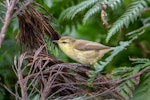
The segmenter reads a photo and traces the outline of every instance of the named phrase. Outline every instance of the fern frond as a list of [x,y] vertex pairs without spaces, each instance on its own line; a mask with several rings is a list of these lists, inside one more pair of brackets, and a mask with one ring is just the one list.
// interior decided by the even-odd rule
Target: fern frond
[[73,6],[67,9],[62,13],[64,14],[60,16],[64,16],[63,15],[68,16],[65,18],[69,19],[73,19],[76,14],[80,12],[93,5],[99,1],[100,0],[86,0],[82,2],[75,6]]
[[[125,100],[127,100],[134,94],[132,94],[135,89],[135,88],[137,84],[136,85],[137,81],[140,81],[138,80],[129,80],[119,85],[117,88],[123,88],[119,90],[118,93],[124,97],[125,98],[127,99]],[[128,76],[129,76],[129,75],[128,74]]]
[[150,96],[150,89],[149,91],[150,85],[150,73],[145,73],[147,74],[142,75],[140,79],[140,83],[136,88],[133,95],[130,99],[131,100],[149,100]]
[[113,9],[117,8],[118,5],[122,3],[123,0],[86,0],[82,2],[75,6],[70,7],[63,12],[61,14],[59,19],[72,19],[76,16],[75,15],[84,10],[90,7],[93,7],[89,9],[84,16],[83,21],[84,24],[90,17],[96,13],[100,12],[101,11],[101,7],[100,9],[99,4],[105,4],[112,8]]
[[93,15],[101,11],[101,7],[100,9],[99,4],[105,4],[112,8],[114,11],[115,7],[116,9],[118,5],[121,4],[122,4],[122,0],[102,0],[98,2],[93,6],[93,7],[88,10],[84,16],[83,20],[83,24],[84,23]]
[[103,3],[106,4],[114,10],[115,9],[117,9],[117,6],[123,4],[121,3],[125,0],[107,0]]
[[136,64],[141,64],[145,63],[150,62],[150,59],[144,58],[135,58],[133,63]]
[[[112,75],[114,79],[124,79],[131,76],[136,74],[138,73],[145,68],[150,66],[150,59],[144,58],[139,58],[135,59],[132,59],[135,61],[132,63],[137,64],[133,67],[124,67],[118,68],[114,70],[113,69]],[[138,78],[134,78],[131,80],[129,80],[120,84],[117,88],[123,88],[119,90],[119,92],[123,97],[127,99],[131,97],[132,97],[133,94],[131,93],[134,93],[133,90],[134,92],[137,85],[141,85],[139,82],[143,83],[144,82],[140,79],[138,79],[142,77],[140,75]],[[149,79],[150,75],[150,73],[148,73],[144,75],[141,75],[148,78],[145,80]],[[149,83],[149,81],[144,81],[147,82]]]
[[112,61],[113,58],[119,53],[125,49],[123,48],[126,48],[130,43],[130,41],[123,41],[125,42],[120,42],[120,45],[116,47],[115,46],[111,54],[108,58],[105,59],[105,61],[100,61],[99,64],[95,65],[94,67],[97,72],[101,72],[99,71],[103,70],[104,67],[111,61]]
[[150,66],[150,61],[142,65],[142,69],[143,68]]
[[91,75],[88,81],[91,83],[93,82],[98,72],[102,71],[107,64],[111,61],[112,61],[112,60],[117,54],[123,50],[124,50],[124,48],[128,46],[130,43],[130,41],[123,41],[125,42],[120,42],[120,45],[116,47],[113,48],[113,51],[112,51],[110,56],[105,59],[105,61],[101,61],[98,63],[94,65],[94,69],[96,70],[91,72],[93,73],[90,72]]
[[90,17],[96,13],[100,12],[101,8],[97,5],[94,6],[90,9],[88,10],[84,16],[83,21],[84,24],[89,18]]
[[131,67],[120,67],[118,68],[113,70],[111,73],[113,76],[113,78],[122,78],[120,77],[124,75],[124,73],[129,73],[133,71],[133,68]]
[[[132,93],[135,88],[137,81],[140,81],[136,79],[131,79],[133,80],[128,80],[124,82],[117,86],[119,94],[123,96],[124,98],[129,99],[130,96],[132,96]],[[134,74],[139,72],[140,70],[140,68],[138,67],[121,67],[119,68],[118,68],[112,71],[113,80],[114,79],[124,79]],[[123,72],[122,70],[123,68]],[[120,88],[122,89],[119,89]]]
[[144,10],[145,7],[147,7],[147,5],[146,1],[142,0],[137,0],[139,1],[136,1],[132,3],[131,4],[125,13],[115,22],[110,30],[109,29],[108,35],[106,39],[107,43],[109,41],[111,37],[125,26],[127,29],[128,27],[128,25],[132,22],[133,23],[137,18],[137,17],[141,15]]
[[60,14],[59,20],[66,19],[70,19],[70,17],[72,14],[75,7],[76,6],[73,6],[68,8]]
[[150,59],[144,58],[139,58],[135,59],[136,60],[132,63],[134,64],[138,64],[134,67],[138,67],[142,69],[146,67],[150,66]]
[[81,11],[82,11],[89,7],[93,5],[100,0],[86,0],[88,1],[84,1],[79,4],[75,6],[74,11],[75,12],[71,15],[71,19],[73,19],[75,15]]
[[[131,37],[129,41],[121,41],[119,46],[113,48],[113,51],[112,51],[110,56],[105,59],[105,61],[100,61],[99,64],[95,65],[94,67],[97,72],[101,72],[99,71],[103,70],[104,67],[111,61],[112,61],[113,58],[119,53],[125,49],[123,48],[125,48],[131,44],[129,43],[131,43],[136,39],[142,34],[145,32],[139,32],[139,29],[136,29],[138,30],[133,30],[135,31],[131,34],[136,36],[133,37],[132,35],[132,39]],[[149,24],[147,24],[142,27],[145,27],[146,28],[150,26]],[[140,29],[141,31],[143,28]]]

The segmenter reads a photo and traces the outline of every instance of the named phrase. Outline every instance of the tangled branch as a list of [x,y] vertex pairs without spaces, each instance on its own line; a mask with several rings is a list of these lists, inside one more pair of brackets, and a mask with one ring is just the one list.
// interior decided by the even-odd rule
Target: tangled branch
[[[41,98],[39,99],[44,100],[48,98],[58,98],[65,99],[72,98],[76,96],[82,96],[86,94],[88,98],[94,98],[98,97],[105,98],[111,98],[122,99],[124,98],[118,94],[120,93],[116,92],[120,89],[116,88],[118,85],[122,83],[140,76],[150,71],[150,66],[133,75],[123,79],[112,80],[108,80],[106,76],[104,76],[99,73],[93,83],[93,87],[89,87],[88,84],[88,78],[89,78],[87,73],[91,70],[92,70],[91,67],[85,65],[73,63],[64,63],[56,64],[49,66],[49,64],[51,61],[49,55],[47,60],[46,60],[41,57],[40,58],[37,56],[40,56],[40,52],[37,53],[39,54],[35,53],[36,57],[28,56],[24,54],[21,56],[19,58],[16,62],[15,67],[14,65],[15,72],[18,78],[18,81],[16,85],[18,85],[17,89],[16,90],[16,94],[18,94],[19,88],[27,92],[22,92],[20,98],[29,98],[34,95],[38,93],[39,94]],[[27,60],[28,59],[32,59],[29,65],[24,67],[22,63],[23,63],[23,60]],[[27,75],[25,76],[24,77],[24,72],[29,68],[30,68]],[[21,68],[20,70],[18,69]]]
[[[5,36],[9,25],[11,20],[12,20],[13,17],[17,17],[15,16],[20,13],[20,12],[26,8],[26,6],[27,6],[34,0],[28,0],[23,6],[19,8],[17,7],[17,6],[19,2],[18,0],[6,0],[6,9],[7,9],[4,20],[4,23],[0,32],[0,48],[1,48],[3,40]],[[16,10],[15,14],[11,14],[15,11],[15,8],[17,8],[19,9],[17,10]]]

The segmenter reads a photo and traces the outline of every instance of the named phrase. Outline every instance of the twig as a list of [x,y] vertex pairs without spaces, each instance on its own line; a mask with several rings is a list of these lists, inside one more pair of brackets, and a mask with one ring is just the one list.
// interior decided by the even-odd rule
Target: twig
[[22,99],[20,97],[15,94],[10,90],[6,87],[8,86],[3,85],[5,84],[0,83],[0,87],[4,88],[6,90],[12,95],[20,99]]
[[[16,83],[15,86],[15,93],[18,97],[19,96],[18,89],[18,83]],[[17,96],[16,98],[15,96],[16,100],[18,100]]]
[[[64,67],[60,67],[56,73],[51,76],[49,76],[48,80],[45,85],[44,88],[43,93],[41,95],[41,100],[45,100],[48,96],[48,94],[49,94],[51,90],[50,90],[52,86],[52,85],[54,82],[54,81],[56,78],[60,73],[59,73],[63,68]],[[52,70],[50,74],[52,74],[53,71]]]
[[[75,70],[73,69],[78,69],[82,70],[83,69],[81,69],[79,68],[85,67],[89,67],[89,65],[78,64],[74,63],[63,63],[59,64],[56,64],[52,66],[51,67],[44,70],[43,69],[43,74],[49,74],[52,70],[54,71],[52,72],[56,72],[59,71],[55,68],[58,68],[61,66],[61,67],[65,67]],[[34,73],[25,77],[24,80],[28,81],[29,80],[33,78],[35,78],[39,76],[40,76],[40,72],[36,72],[38,73]],[[65,74],[65,73],[66,72],[60,72],[64,74]],[[85,71],[89,71],[87,70],[83,70],[83,71],[87,72]],[[53,70],[53,68],[54,68],[56,69],[54,70]],[[66,73],[67,74],[68,74],[70,73]],[[72,67],[74,68],[71,68]],[[73,82],[73,84],[74,84],[74,83]],[[75,84],[76,84],[76,83],[75,82]]]
[[40,94],[40,92],[41,91],[37,90],[36,86],[38,83],[37,79],[34,83],[33,85],[32,83],[32,87],[31,92],[30,92],[28,97],[30,98],[32,96],[36,93]]
[[[102,96],[108,94],[109,94],[122,89],[126,87],[116,88],[116,86],[114,86],[110,88],[105,90],[106,91],[100,92],[98,92],[94,94],[91,94],[93,95],[84,99],[87,100],[94,98],[98,96]],[[115,93],[112,95],[117,94],[115,95],[119,98],[116,100],[124,100],[125,98],[118,94],[116,93],[118,92]]]
[[101,19],[104,25],[108,28],[112,27],[111,26],[108,22],[106,18],[107,16],[107,12],[104,10],[107,9],[108,5],[104,4],[99,4],[100,8],[102,9],[101,12]]
[[7,6],[8,8],[10,5],[10,1],[8,0],[6,0]]
[[18,63],[18,66],[16,66],[17,68],[17,72],[18,82],[20,86],[21,90],[21,92],[22,100],[27,100],[28,99],[27,92],[27,80],[26,82],[23,78],[23,73],[21,68],[22,66],[23,61],[25,57],[25,54],[22,55],[18,58],[20,59]]
[[136,74],[121,80],[115,81],[116,84],[119,84],[128,80],[141,76],[141,75],[150,71],[150,66],[142,70],[138,73]]
[[5,17],[4,22],[4,24],[1,30],[0,35],[0,49],[2,44],[2,43],[5,36],[5,34],[7,30],[7,29],[12,17],[11,15],[17,2],[17,0],[13,0],[11,4],[10,3],[10,7],[8,3],[7,5],[8,5]]
[[26,83],[23,79],[23,77],[21,71],[22,70],[18,70],[18,79],[21,89],[22,100],[27,100],[27,90]]
[[104,82],[99,82],[101,83],[96,82],[93,84],[109,84],[116,85],[124,82],[128,80],[130,80],[137,77],[141,76],[141,75],[150,71],[150,66],[142,70],[136,74],[133,75],[123,79],[120,79],[112,80]]
[[14,10],[15,5],[17,4],[18,0],[13,0],[10,4],[10,1],[8,0],[6,0],[7,5],[6,8],[7,6],[6,16],[5,14],[4,24],[1,30],[0,35],[0,48],[1,48],[3,40],[5,36],[7,29],[12,18],[19,14],[24,8],[25,10],[25,7],[29,5],[33,0],[28,0],[28,2],[21,6],[20,9],[15,12],[16,13],[12,15],[14,16],[11,15]]
[[[129,77],[128,77],[124,79],[110,80],[111,81],[101,82],[94,82],[95,86],[97,83],[97,85],[104,84],[109,84],[116,85],[122,83],[126,81],[140,76],[141,75],[150,71],[150,66],[142,70],[138,73]],[[62,83],[53,85],[52,87],[55,87],[65,85],[73,85],[71,84],[75,85],[77,85],[81,84],[79,85],[83,84],[87,84],[87,82],[74,82],[72,83]]]
[[100,93],[99,92],[95,94],[94,94],[91,96],[84,99],[87,100],[88,100],[98,96],[100,96],[111,92],[116,91],[116,88],[115,87],[111,87],[111,88],[105,90],[104,92]]
[[14,13],[13,17],[17,16],[21,11],[25,9],[25,7],[27,7],[31,2],[32,4],[33,0],[28,0],[28,2],[27,2],[23,5]]
[[[134,78],[139,77],[141,75],[150,71],[150,66],[142,70],[138,73],[129,77],[128,77],[124,79],[119,79],[113,80],[102,82],[94,82],[95,86],[97,83],[97,85],[104,84],[115,84],[113,85],[119,84],[126,81],[131,79]],[[68,85],[80,85],[78,84],[82,85],[86,85],[89,83],[86,81],[84,82],[77,82],[63,83],[56,84],[51,87],[53,88],[59,86],[65,85],[63,86]],[[25,79],[25,81],[27,77],[27,79],[35,78],[33,77],[37,76],[37,74],[39,75],[39,73],[34,73],[35,74],[33,74],[29,76],[28,75]],[[68,63],[68,65],[65,63],[61,64],[57,64],[52,66],[70,66],[74,64],[69,65]],[[49,70],[45,70],[44,72],[43,70],[43,74],[47,74],[51,72]],[[77,67],[79,65],[75,65],[75,64],[73,65]]]

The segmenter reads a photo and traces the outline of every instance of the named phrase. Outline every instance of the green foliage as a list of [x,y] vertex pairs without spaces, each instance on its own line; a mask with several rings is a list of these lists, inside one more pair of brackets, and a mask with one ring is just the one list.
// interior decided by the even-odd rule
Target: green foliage
[[[123,79],[135,74],[135,71],[136,73],[140,71],[140,68],[138,67],[133,67],[135,68],[129,67],[120,67],[120,68],[113,70],[112,73],[114,79]],[[120,94],[127,99],[129,99],[130,96],[132,96],[132,93],[136,85],[137,80],[135,79],[131,79],[133,80],[127,80],[127,81],[122,83],[117,87]]]
[[[131,36],[129,37],[133,37],[129,39],[131,40],[127,41],[124,41],[120,42],[120,45],[113,48],[113,52],[112,50],[111,55],[106,58],[105,61],[101,61],[94,66],[95,70],[95,72],[92,72],[90,76],[88,77],[90,77],[89,81],[91,82],[89,83],[92,83],[96,76],[98,72],[102,71],[104,68],[105,66],[106,68],[106,65],[110,63],[117,54],[124,50],[125,50],[126,47],[130,45],[131,42],[132,44],[133,40],[137,39],[139,35],[143,34],[145,32],[141,32],[137,34],[136,31],[137,33],[137,30],[133,30],[135,31],[129,33],[127,34]],[[136,32],[136,36],[135,35]],[[128,91],[127,93],[129,93]]]
[[3,100],[5,95],[5,91],[4,90],[0,88],[0,92],[1,96],[0,94],[0,100]]
[[102,71],[105,66],[109,63],[111,62],[109,61],[112,61],[114,57],[128,46],[129,46],[130,42],[131,41],[123,41],[125,42],[120,42],[120,45],[116,47],[114,47],[113,51],[110,56],[105,59],[105,61],[100,61],[99,64],[98,63],[95,67],[95,70],[98,72]]
[[85,14],[83,19],[83,23],[85,23],[89,18],[90,17],[94,14],[100,12],[101,9],[100,8],[98,5],[94,5],[91,9],[88,10],[86,14]]
[[[144,74],[143,72],[143,75],[137,77],[133,77],[131,80],[127,80],[127,81],[122,83],[117,87],[119,91],[119,93],[127,99],[131,98],[131,100],[148,100],[150,93],[148,88],[150,88],[149,85],[150,87],[149,81],[150,73],[149,73]],[[150,67],[150,59],[142,58],[139,58],[135,59],[130,59],[133,60],[134,67],[121,67],[117,69],[113,70],[112,74],[115,80],[116,79],[124,79],[131,76],[136,74],[142,70],[148,67]],[[135,92],[132,91],[136,90],[135,91]]]
[[132,98],[129,100],[149,100],[150,96],[150,89],[149,91],[150,85],[150,73],[149,73],[142,75],[140,78],[140,84],[137,86]]
[[[131,76],[150,66],[150,52],[149,54],[150,48],[149,42],[150,34],[149,36],[150,31],[149,26],[150,28],[150,14],[143,9],[149,7],[150,0],[83,0],[45,0],[43,1],[39,0],[35,1],[40,4],[45,8],[46,8],[50,15],[51,13],[55,19],[56,23],[55,27],[60,34],[73,36],[77,38],[90,40],[93,41],[100,42],[109,46],[114,46],[113,50],[110,54],[110,56],[104,56],[105,59],[99,61],[95,67],[94,65],[96,71],[91,71],[91,80],[88,81],[95,80],[93,79],[99,71],[110,72],[113,70],[112,74],[114,75],[113,79],[123,79]],[[7,31],[6,37],[5,37],[2,48],[0,48],[0,82],[6,84],[8,88],[14,89],[15,78],[11,68],[13,61],[14,55],[17,55],[19,52],[19,48],[16,43],[15,36],[17,32],[18,24],[15,17],[11,23]],[[139,80],[136,79],[129,80],[123,83],[118,86],[119,93],[127,99],[136,100],[149,100],[150,90],[149,92],[150,87],[149,72],[141,76]],[[100,20],[99,15],[101,11],[100,4],[108,5],[106,11],[108,14],[107,18],[109,23],[113,25],[109,30],[104,26]],[[63,54],[57,49],[52,46],[48,49],[56,56],[67,62],[75,62],[67,58],[66,56],[61,57],[59,56]],[[6,10],[5,6],[0,6],[0,16],[2,20],[5,15]],[[128,58],[130,57],[133,58],[138,58],[133,63],[135,67],[130,67],[131,63]],[[6,91],[0,89],[0,99],[3,99]],[[108,36],[106,40],[111,42],[106,44],[105,41],[106,36]],[[39,95],[35,95],[32,99],[37,99]],[[0,30],[2,26],[4,24],[0,21]],[[140,84],[135,84],[138,80]],[[121,66],[129,66],[127,67],[119,67]],[[48,42],[48,45],[52,44]],[[143,46],[139,46],[140,43]],[[84,25],[81,24],[83,21]],[[111,8],[111,10],[108,9]]]
[[92,5],[93,5],[97,2],[99,1],[97,0],[86,0],[82,2],[75,6],[73,6],[64,11],[61,16],[63,16],[65,18],[69,19],[69,18],[73,19],[76,14],[84,10]]
[[109,41],[112,36],[113,35],[123,28],[125,26],[127,29],[129,25],[132,21],[132,24],[136,19],[137,21],[137,19],[143,12],[145,7],[146,9],[147,5],[146,1],[142,0],[138,0],[136,1],[131,3],[130,5],[124,14],[115,22],[114,23],[110,30],[108,31],[108,35],[106,39],[107,43]]
[[[97,72],[102,71],[105,66],[112,61],[115,56],[122,51],[125,50],[126,47],[128,46],[136,39],[142,34],[145,32],[142,31],[143,29],[143,28],[136,30],[135,30],[131,32],[127,33],[129,38],[131,39],[128,41],[121,41],[119,46],[114,47],[113,50],[113,51],[110,56],[105,59],[105,61],[100,61],[99,64],[98,63],[95,67],[95,69]],[[136,31],[140,31],[139,30],[143,32],[136,33],[138,32]],[[149,27],[149,23],[148,25],[145,26]]]
[[[85,23],[90,17],[96,13],[100,12],[101,10],[100,4],[104,4],[109,6],[113,9],[117,8],[117,7],[119,3],[120,5],[122,0],[86,0],[82,2],[77,5],[67,8],[66,10],[61,13],[60,18],[61,19],[66,19],[64,18],[69,19],[73,19],[78,13],[83,11],[89,8],[90,8],[86,13],[85,14],[83,19],[83,23]],[[89,7],[93,7],[91,8]]]

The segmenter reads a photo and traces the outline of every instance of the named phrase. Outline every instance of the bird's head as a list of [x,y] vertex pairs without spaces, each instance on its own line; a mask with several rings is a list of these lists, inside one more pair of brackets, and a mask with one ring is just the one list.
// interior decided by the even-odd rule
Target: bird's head
[[75,39],[67,36],[65,36],[61,37],[59,40],[53,41],[56,42],[58,44],[61,49],[68,49],[72,47],[73,47],[74,43],[75,43]]

